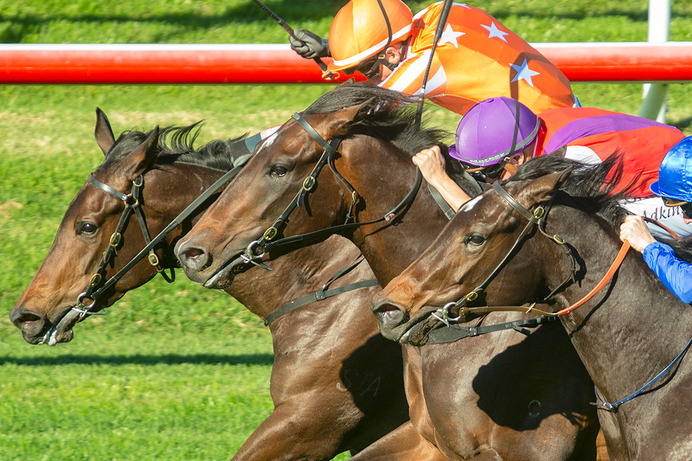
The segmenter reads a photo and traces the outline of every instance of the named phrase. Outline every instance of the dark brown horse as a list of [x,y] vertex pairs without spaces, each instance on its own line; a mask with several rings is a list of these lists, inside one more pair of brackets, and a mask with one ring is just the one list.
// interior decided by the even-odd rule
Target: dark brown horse
[[[625,213],[618,205],[618,197],[608,195],[602,184],[612,166],[606,163],[595,167],[576,166],[557,158],[543,157],[528,162],[505,186],[505,190],[490,190],[464,206],[427,251],[399,276],[391,281],[375,301],[379,308],[400,311],[402,323],[388,325],[390,333],[398,335],[416,325],[427,323],[431,310],[451,302],[450,317],[456,316],[461,303],[456,302],[477,289],[505,255],[511,254],[509,261],[485,287],[486,301],[490,306],[518,305],[539,301],[558,316],[596,385],[599,413],[611,459],[626,460],[688,460],[692,455],[692,362],[680,352],[686,351],[692,336],[692,310],[669,292],[646,265],[638,253],[630,251],[612,280],[592,298],[582,304],[578,304],[600,281],[622,247],[618,227]],[[537,217],[542,216],[525,238],[519,237],[531,217]],[[519,240],[523,240],[519,250],[511,253],[511,247]],[[658,380],[649,380],[668,368]],[[506,290],[507,286],[521,286],[515,290]]]
[[[302,114],[286,122],[260,149],[195,226],[175,247],[187,275],[200,284],[222,280],[229,268],[242,258],[266,259],[274,253],[323,239],[326,234],[338,232],[353,240],[362,251],[381,284],[386,284],[425,250],[447,221],[426,188],[416,188],[417,172],[410,155],[441,140],[438,131],[418,129],[413,122],[415,114],[398,108],[408,100],[399,94],[376,88],[357,85],[340,87],[322,96]],[[450,459],[594,459],[598,424],[590,401],[593,397],[592,384],[561,328],[541,328],[527,337],[515,331],[455,343],[423,347],[404,347],[406,388],[411,420],[419,434],[442,451]],[[298,237],[300,233],[311,232],[334,225],[328,232]],[[517,315],[497,314],[498,319],[510,319]],[[359,225],[343,224],[355,220]]]
[[[369,306],[374,287],[356,290],[306,305],[277,319],[270,324],[275,355],[270,389],[275,408],[235,455],[237,460],[329,459],[346,450],[359,451],[407,420],[407,406],[403,391],[401,348],[380,336]],[[162,131],[161,140],[157,139],[157,130],[146,133],[134,131],[124,133],[116,141],[106,116],[97,109],[96,140],[105,155],[104,163],[92,173],[95,180],[127,195],[141,174],[144,182],[140,200],[149,233],[153,237],[229,168],[235,154],[231,141],[214,141],[196,152],[192,147],[194,127]],[[80,317],[72,310],[97,268],[125,206],[124,201],[88,180],[69,206],[49,254],[11,313],[11,319],[29,343],[71,341],[73,327]],[[281,258],[273,264],[274,271],[251,269],[239,275],[224,289],[264,320],[277,306],[318,291],[332,275],[354,261],[360,252],[343,238],[335,237],[316,247]],[[92,310],[110,306],[126,292],[145,283],[158,273],[152,265],[143,259],[97,300]],[[133,214],[127,222],[117,253],[106,266],[102,275],[107,280],[146,245],[137,220]],[[188,218],[155,248],[162,268],[174,267],[177,262],[172,254],[173,243],[192,225]],[[367,264],[361,264],[331,285],[330,289],[373,278]]]

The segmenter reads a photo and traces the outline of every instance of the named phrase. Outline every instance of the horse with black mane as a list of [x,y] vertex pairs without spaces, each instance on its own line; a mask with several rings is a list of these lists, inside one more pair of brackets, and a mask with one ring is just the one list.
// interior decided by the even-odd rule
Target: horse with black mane
[[[549,155],[528,161],[511,180],[466,203],[428,250],[394,280],[374,300],[377,309],[398,310],[401,322],[388,324],[389,336],[407,337],[405,331],[416,330],[416,344],[424,344],[441,329],[459,328],[475,308],[467,301],[470,293],[483,294],[489,307],[522,306],[525,311],[545,309],[544,320],[560,320],[596,386],[595,400],[611,459],[626,460],[688,460],[692,455],[692,361],[685,355],[692,342],[692,309],[669,292],[636,252],[629,252],[619,266],[610,264],[630,248],[619,240],[619,226],[627,212],[620,205],[621,196],[609,193],[619,174],[617,155],[597,167],[583,165]],[[674,245],[689,257],[690,241]],[[603,276],[614,273],[610,282]],[[446,317],[447,326],[439,320]]]
[[[270,390],[275,409],[238,451],[233,459],[271,460],[282,459],[326,460],[346,450],[357,452],[407,421],[407,406],[403,392],[401,348],[380,336],[368,305],[376,287],[363,287],[335,297],[331,294],[356,283],[373,279],[367,264],[359,264],[336,281],[329,278],[354,262],[360,253],[347,241],[337,236],[319,245],[276,260],[273,273],[254,268],[227,280],[224,289],[255,314],[269,322],[275,355]],[[154,256],[137,263],[113,284],[101,291],[146,244],[145,234],[154,237],[239,160],[233,140],[215,140],[198,150],[192,147],[200,126],[124,132],[116,141],[106,115],[97,108],[96,141],[106,157],[77,194],[67,210],[48,255],[9,316],[29,344],[67,342],[73,338],[73,326],[85,317],[85,310],[93,312],[112,305],[127,292],[149,281],[157,272],[177,267],[172,246],[190,227],[201,211],[197,211],[172,230],[154,249]],[[274,310],[304,296],[309,299],[291,305],[301,307],[278,316]],[[145,227],[141,227],[135,211],[121,218],[127,207],[138,207]],[[93,282],[95,288],[85,300],[83,294]],[[203,209],[216,197],[217,193],[200,205]]]
[[[399,93],[358,84],[341,86],[321,97],[302,113],[295,115],[261,146],[245,167],[175,248],[187,276],[198,283],[213,284],[223,280],[237,265],[270,260],[278,253],[283,254],[338,233],[352,240],[361,250],[381,285],[390,281],[426,249],[448,220],[428,189],[420,186],[422,178],[410,158],[422,148],[443,143],[440,131],[417,127],[410,99]],[[563,330],[547,325],[527,336],[517,331],[502,332],[492,338],[481,336],[460,342],[423,347],[404,346],[406,388],[412,423],[424,440],[440,449],[448,459],[482,459],[541,460],[594,459],[598,423],[592,406],[593,386]],[[376,310],[380,323],[396,311]],[[496,314],[500,320],[515,320],[519,314]],[[373,459],[367,449],[355,458]],[[426,459],[411,450],[411,459]]]

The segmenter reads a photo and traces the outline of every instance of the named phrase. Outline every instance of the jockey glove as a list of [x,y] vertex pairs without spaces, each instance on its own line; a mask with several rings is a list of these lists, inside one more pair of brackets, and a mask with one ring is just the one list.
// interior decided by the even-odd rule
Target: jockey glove
[[326,57],[330,56],[327,39],[323,39],[317,35],[307,30],[294,30],[294,36],[289,36],[289,40],[291,48],[302,57],[308,59],[313,59],[319,57]]

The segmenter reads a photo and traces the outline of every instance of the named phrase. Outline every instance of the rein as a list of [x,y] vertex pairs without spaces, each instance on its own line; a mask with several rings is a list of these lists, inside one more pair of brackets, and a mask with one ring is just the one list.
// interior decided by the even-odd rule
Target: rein
[[[195,211],[223,185],[235,176],[249,159],[252,155],[244,155],[234,161],[235,166],[215,182],[190,204],[155,237],[151,239],[147,229],[139,198],[144,184],[143,175],[138,176],[133,183],[132,192],[127,195],[95,179],[92,172],[89,179],[92,184],[111,195],[123,201],[126,205],[115,231],[110,238],[108,246],[96,271],[85,290],[77,297],[78,304],[71,309],[78,313],[80,319],[90,315],[105,315],[107,310],[103,307],[95,313],[91,311],[98,302],[100,297],[147,255],[150,263],[163,275],[167,282],[172,283],[175,278],[171,267],[171,276],[167,276],[164,269],[160,267],[158,258],[154,252],[154,247],[162,241],[171,231],[177,227]],[[147,243],[136,255],[108,280],[104,281],[106,266],[112,263],[122,242],[122,232],[133,211],[137,216],[144,236]],[[85,299],[93,300],[89,305],[84,304]]]
[[[384,222],[390,223],[399,215],[402,210],[411,204],[417,193],[422,182],[422,175],[416,166],[416,176],[414,184],[402,201],[382,217],[367,222],[348,222],[355,218],[354,212],[360,197],[355,189],[334,167],[334,159],[339,153],[337,149],[341,141],[338,137],[328,142],[309,124],[302,114],[297,113],[292,116],[315,141],[323,148],[323,152],[312,171],[305,179],[301,189],[277,219],[272,226],[267,229],[259,239],[251,242],[240,257],[247,262],[266,268],[269,268],[260,262],[264,255],[273,249],[293,244],[310,242],[325,236],[343,233],[354,230],[361,226]],[[290,214],[305,201],[307,194],[313,191],[317,182],[317,178],[323,167],[328,164],[333,173],[351,194],[351,204],[344,224],[329,227],[312,232],[281,238],[274,240],[286,227]]]

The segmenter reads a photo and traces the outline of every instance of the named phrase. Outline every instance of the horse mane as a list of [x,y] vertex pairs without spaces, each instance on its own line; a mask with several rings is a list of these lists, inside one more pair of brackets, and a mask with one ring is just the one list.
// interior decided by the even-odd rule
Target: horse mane
[[[244,141],[246,134],[238,137],[225,140],[214,140],[197,149],[194,145],[202,126],[202,120],[187,126],[170,126],[160,129],[157,146],[160,152],[155,163],[159,165],[181,162],[226,171],[232,168],[234,159],[240,152],[233,147],[236,143]],[[118,138],[103,162],[102,167],[106,167],[118,163],[144,141],[154,131],[143,132],[136,130],[129,130],[123,132]]]
[[688,237],[677,241],[669,242],[665,242],[672,247],[676,256],[681,259],[687,262],[692,263],[692,237]]
[[326,93],[315,101],[304,111],[304,115],[315,114],[329,114],[348,107],[361,106],[354,118],[343,127],[347,130],[347,136],[362,133],[375,136],[387,142],[393,143],[412,156],[421,150],[435,145],[444,146],[443,139],[449,134],[444,130],[425,127],[418,127],[416,123],[416,99],[400,92],[386,89],[364,82],[350,84],[344,84]]
[[[588,164],[565,158],[561,155],[563,151],[536,157],[528,161],[518,169],[517,173],[510,178],[508,182],[532,180],[548,174],[561,172],[571,168],[569,176],[559,187],[556,202],[579,208],[587,213],[599,215],[615,227],[619,226],[626,215],[631,214],[621,206],[621,201],[631,197],[638,178],[633,179],[623,187],[621,183],[623,175],[623,161],[622,156],[619,152],[615,152],[602,162],[597,164]],[[622,188],[618,193],[612,193],[616,188]]]

